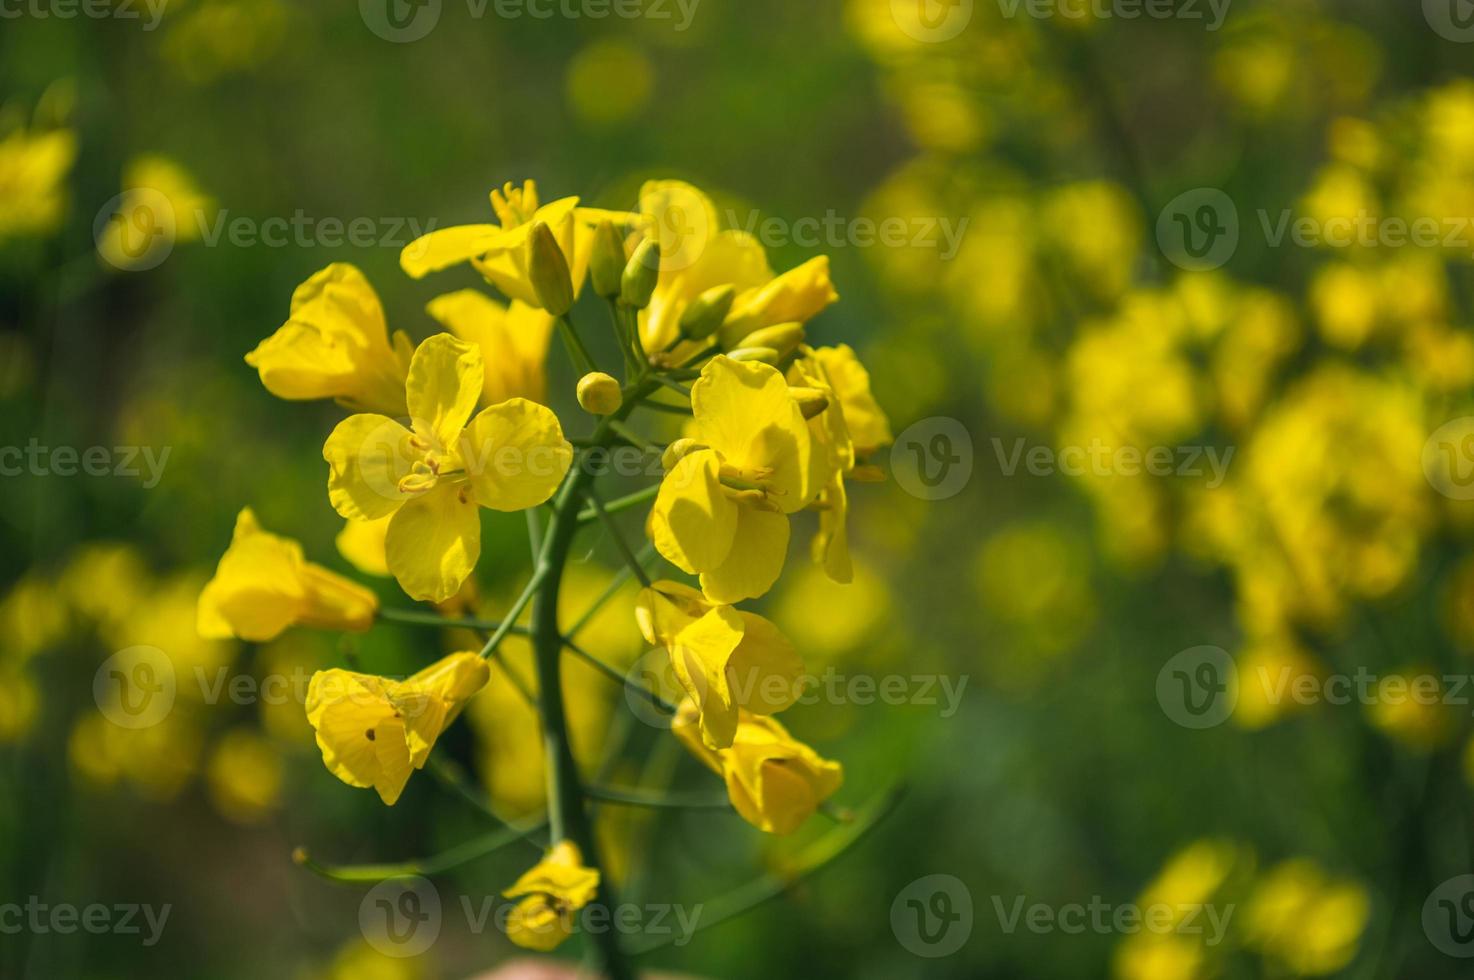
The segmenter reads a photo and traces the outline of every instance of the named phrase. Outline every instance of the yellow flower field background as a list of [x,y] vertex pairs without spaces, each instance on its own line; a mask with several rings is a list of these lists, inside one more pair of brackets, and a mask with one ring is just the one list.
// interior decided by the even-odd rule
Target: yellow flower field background
[[1474,16],[1466,0],[469,0],[370,0],[332,7],[270,0],[23,0],[0,10],[0,978],[169,977],[425,980],[545,975],[772,977],[1454,978],[1474,952]]

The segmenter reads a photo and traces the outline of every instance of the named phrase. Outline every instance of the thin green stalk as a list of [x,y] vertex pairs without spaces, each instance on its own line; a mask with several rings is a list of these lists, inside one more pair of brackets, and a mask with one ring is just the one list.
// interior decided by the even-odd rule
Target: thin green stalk
[[540,522],[537,508],[530,508],[525,511],[532,562],[536,563],[540,554],[542,544]]
[[597,370],[593,359],[569,316],[566,314],[558,318],[557,329],[568,351],[570,358],[581,375],[589,373]]
[[[548,568],[543,562],[545,554],[540,557],[531,577],[518,598],[480,652],[481,658],[488,658],[496,651],[503,639],[515,629],[515,622],[533,599],[547,574]],[[529,636],[531,631],[525,630]],[[564,484],[568,486],[571,480]]]
[[530,826],[507,826],[473,839],[434,856],[390,864],[334,865],[320,863],[313,859],[305,848],[297,848],[293,853],[294,862],[322,877],[343,883],[369,883],[407,876],[429,876],[439,874],[495,852],[507,846],[535,835],[546,825],[540,821]]
[[[608,585],[566,632],[566,636],[570,639],[576,638],[581,631],[592,619],[620,590],[633,575],[628,566],[623,566],[612,575]],[[655,550],[652,543],[647,542],[635,556],[642,567],[653,557]]]
[[[660,483],[604,503],[604,509],[607,514],[615,514],[653,500],[659,495]],[[599,513],[591,506],[580,511],[576,517],[580,524],[589,523],[599,519]]]
[[[503,628],[504,621],[492,621],[475,618],[459,617],[444,617],[439,614],[390,608],[381,608],[378,612],[378,617],[384,621],[435,628],[462,628],[488,632]],[[528,629],[514,624],[509,628],[510,632],[519,635],[527,635]]]
[[649,690],[636,682],[631,678],[594,656],[565,637],[562,644],[567,650],[594,667],[611,680],[641,695],[658,708],[673,716],[678,709],[666,701],[657,693]]
[[[892,812],[903,794],[902,790],[896,789],[880,796],[865,807],[855,821],[835,829],[801,852],[791,871],[764,875],[745,884],[714,901],[706,903],[697,931],[703,930],[733,919],[782,895],[810,876],[832,863],[858,843],[883,819]],[[649,937],[644,943],[633,943],[633,952],[643,954],[667,945],[680,936]]]
[[662,376],[657,376],[657,380],[664,386],[676,392],[689,399],[691,395],[690,390],[676,381]]
[[664,413],[690,416],[694,413],[688,405],[677,405],[651,401],[647,401],[642,403],[641,407]]
[[628,567],[644,588],[650,588],[651,580],[625,539],[616,521],[604,508],[595,491],[590,487],[585,491],[584,496],[597,513]]
[[616,787],[591,785],[584,788],[588,797],[608,804],[657,809],[731,809],[730,800],[724,795],[689,793],[665,793],[626,789]]

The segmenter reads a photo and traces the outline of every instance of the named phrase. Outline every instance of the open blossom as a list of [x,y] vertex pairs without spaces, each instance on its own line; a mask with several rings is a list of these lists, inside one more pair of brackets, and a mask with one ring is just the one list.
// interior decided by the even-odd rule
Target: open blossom
[[434,231],[407,245],[401,254],[401,266],[408,275],[418,279],[429,273],[467,262],[511,299],[539,309],[543,307],[530,275],[528,250],[533,230],[540,223],[546,225],[567,261],[575,296],[585,280],[596,225],[604,219],[627,225],[639,219],[635,215],[578,207],[578,197],[567,197],[542,206],[534,180],[526,180],[520,189],[509,182],[500,190],[491,190],[490,201],[499,223],[455,226]]
[[724,348],[731,349],[756,330],[783,324],[804,324],[839,298],[830,281],[828,259],[821,256],[775,278],[761,243],[749,233],[734,229],[722,230],[716,207],[702,190],[680,180],[649,181],[641,188],[640,207],[661,242],[662,274],[647,309],[641,315],[640,336],[646,350],[652,353],[663,350],[680,336],[680,320],[690,306],[706,291],[718,286],[734,286],[738,294],[717,338]]
[[293,625],[356,631],[369,629],[379,608],[377,598],[371,591],[318,565],[305,561],[300,543],[262,530],[250,507],[239,511],[231,544],[220,561],[215,575],[203,588],[197,606],[198,633],[207,638],[237,637],[254,642],[268,642]]
[[436,297],[426,307],[428,313],[452,334],[480,348],[485,371],[482,404],[492,405],[516,396],[546,404],[546,357],[555,319],[545,311],[515,300],[507,307],[476,290],[466,289]]
[[478,348],[443,333],[427,339],[414,353],[405,387],[412,427],[380,415],[358,414],[343,420],[328,438],[322,454],[329,465],[329,497],[339,515],[358,522],[390,518],[384,540],[387,567],[411,598],[440,602],[457,593],[480,557],[480,507],[511,512],[537,506],[551,497],[571,464],[572,452],[556,416],[548,408],[522,398],[508,399],[471,416],[485,383],[482,356]]
[[777,720],[741,711],[732,746],[714,750],[705,744],[699,732],[699,709],[688,699],[682,702],[671,729],[693,754],[725,780],[732,805],[746,821],[766,832],[782,835],[796,831],[843,783],[843,768],[839,763],[825,759],[805,744],[793,738]]
[[707,363],[691,391],[695,444],[664,477],[649,523],[658,552],[686,572],[700,575],[702,589],[714,603],[731,603],[765,594],[777,580],[784,564],[790,531],[788,515],[807,507],[812,495],[811,438],[808,425],[781,374],[767,365],[717,356]]
[[867,372],[847,344],[835,348],[803,349],[788,371],[790,383],[825,395],[826,408],[809,421],[816,463],[822,474],[815,482],[819,489],[813,505],[819,511],[819,529],[812,542],[812,556],[833,580],[848,584],[854,575],[847,540],[848,493],[845,479],[856,478],[859,465],[870,454],[893,441],[888,420],[872,396]]
[[66,210],[67,198],[65,180],[77,155],[77,136],[71,129],[33,130],[21,128],[0,139],[0,240],[15,237],[50,233],[60,222]]
[[461,652],[450,655],[402,681],[338,669],[315,672],[309,685],[306,711],[327,768],[342,781],[354,787],[373,787],[386,805],[396,803],[413,770],[423,767],[438,737],[456,717],[468,699],[486,685],[490,673],[486,662],[475,653]]
[[313,275],[293,292],[288,320],[244,358],[258,372],[264,386],[275,396],[293,401],[332,398],[352,408],[401,416],[405,409],[404,384],[413,347],[406,335],[398,331],[390,339],[380,299],[361,272],[349,263],[333,263]]
[[582,854],[573,842],[565,839],[555,844],[537,865],[525,873],[502,894],[508,899],[520,899],[510,914],[506,928],[508,937],[519,946],[545,952],[553,950],[571,935],[573,930],[573,914],[594,899],[600,882],[600,871],[583,866]]
[[804,666],[786,637],[768,619],[752,613],[708,602],[699,591],[675,582],[660,581],[641,591],[636,609],[636,618],[647,642],[666,647],[674,673],[698,711],[698,725],[703,741],[712,748],[730,747],[737,728],[739,707],[764,716],[786,709],[796,701],[801,689]]

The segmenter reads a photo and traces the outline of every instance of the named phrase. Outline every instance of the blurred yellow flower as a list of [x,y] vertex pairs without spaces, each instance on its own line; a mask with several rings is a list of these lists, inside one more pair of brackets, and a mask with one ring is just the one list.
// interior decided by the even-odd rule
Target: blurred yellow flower
[[617,39],[602,39],[588,45],[575,54],[568,64],[566,75],[566,89],[568,101],[575,115],[586,122],[598,125],[612,125],[624,122],[638,115],[648,106],[654,87],[654,68],[643,51],[629,42]]
[[146,269],[158,264],[176,244],[188,243],[200,239],[208,226],[214,207],[214,201],[199,189],[192,175],[174,160],[159,154],[137,156],[125,167],[122,183],[123,192],[116,210],[108,219],[97,237],[97,248],[103,259],[118,269]]
[[502,894],[508,899],[520,899],[508,919],[506,928],[508,937],[519,946],[545,952],[553,950],[573,933],[573,914],[593,900],[600,884],[600,871],[584,867],[581,852],[571,841],[563,840],[555,844],[537,865],[525,873]]
[[516,300],[506,307],[478,291],[468,289],[436,297],[427,306],[427,312],[453,335],[480,348],[485,372],[481,403],[491,405],[516,397],[542,403],[547,402],[545,361],[555,319],[546,312]]
[[1293,859],[1271,869],[1256,886],[1243,913],[1246,942],[1280,967],[1300,976],[1319,976],[1334,973],[1348,964],[1356,954],[1358,943],[1370,917],[1370,899],[1365,889],[1354,881],[1333,878],[1308,859]]
[[371,627],[378,608],[378,598],[367,589],[316,564],[305,561],[300,543],[263,530],[250,507],[238,513],[232,540],[213,577],[198,597],[198,631],[201,636],[213,638],[236,636],[256,643],[271,640],[294,624],[317,628],[362,631]]
[[211,797],[218,811],[229,820],[246,825],[259,823],[279,805],[283,780],[283,766],[279,751],[267,740],[249,728],[235,728],[225,733],[213,748],[206,770]]
[[340,554],[357,569],[366,574],[384,577],[390,576],[385,544],[391,516],[365,521],[348,519],[335,539],[335,544]]
[[288,321],[244,357],[247,364],[257,369],[264,386],[275,396],[291,400],[333,399],[350,408],[399,416],[405,412],[405,380],[413,351],[408,336],[397,330],[390,339],[380,299],[359,269],[348,263],[333,263],[314,274],[293,291]]
[[22,128],[0,137],[0,242],[9,238],[46,235],[57,229],[65,213],[68,199],[65,182],[77,154],[77,137],[71,129],[34,130]]

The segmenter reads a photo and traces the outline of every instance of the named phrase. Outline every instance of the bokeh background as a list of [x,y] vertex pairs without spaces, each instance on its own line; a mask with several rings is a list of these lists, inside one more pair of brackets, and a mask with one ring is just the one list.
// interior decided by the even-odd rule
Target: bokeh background
[[[641,963],[713,977],[1465,977],[1474,888],[1445,882],[1473,872],[1474,508],[1466,496],[1474,405],[1474,50],[1463,1],[1235,0],[1222,10],[1183,0],[1136,19],[1010,2],[712,0],[640,3],[637,18],[560,0],[546,20],[507,5],[170,0],[162,6],[30,0],[5,7],[0,44],[0,446],[106,447],[107,474],[0,476],[0,902],[170,904],[162,935],[0,933],[0,977],[463,978],[513,956],[503,935],[467,929],[454,896],[492,896],[525,867],[530,851],[499,852],[436,879],[449,910],[440,940],[419,958],[384,957],[358,930],[363,887],[326,883],[290,861],[295,846],[332,861],[390,861],[436,853],[487,830],[487,817],[444,783],[418,776],[392,810],[324,771],[299,703],[307,672],[344,661],[405,672],[444,651],[437,633],[388,624],[353,640],[298,630],[264,647],[198,640],[193,605],[243,505],[345,574],[319,451],[340,410],[272,399],[241,357],[284,321],[293,286],[332,261],[356,263],[382,295],[392,328],[428,336],[427,300],[471,278],[411,282],[396,261],[416,229],[485,220],[488,189],[526,177],[600,207],[631,208],[643,179],[679,176],[707,189],[738,224],[772,218],[775,269],[829,253],[842,301],[809,327],[814,341],[855,345],[900,436],[891,481],[852,493],[856,583],[840,589],[799,560],[761,608],[792,636],[815,674],[907,679],[910,704],[827,698],[784,715],[793,730],[848,769],[840,803],[858,808],[904,783],[905,798],[873,832],[787,894]],[[598,817],[625,892],[647,902],[714,903],[762,874],[784,874],[835,827],[818,818],[794,840],[764,838],[730,814],[602,809]],[[532,718],[501,681],[480,697],[437,749],[505,813],[535,813],[542,799]],[[609,774],[653,785],[714,786],[665,734],[637,720],[605,679],[569,666],[576,740],[591,768],[607,743],[627,746]],[[123,730],[98,711],[93,678],[112,653],[139,644],[164,649],[187,680],[165,723]],[[1233,912],[1225,934],[1007,926],[1020,896],[1028,906],[1202,904]],[[1057,472],[1008,461],[1019,447],[1233,452],[1226,473]],[[1176,655],[1208,645],[1237,663],[1237,697],[1200,729],[1157,681]],[[1437,243],[1298,244],[1272,235],[1282,218],[1433,218]],[[491,616],[517,592],[528,556],[521,518],[487,513],[476,608]],[[946,955],[919,933],[907,896],[934,874],[971,902]],[[181,216],[173,234],[130,254],[111,216],[141,187],[164,195]],[[587,643],[621,665],[643,653],[626,601],[596,620]],[[196,678],[300,678],[288,698],[202,699]],[[916,479],[938,433],[961,428],[959,476],[941,495]],[[1272,695],[1280,684],[1359,675],[1370,693],[1345,704]],[[618,558],[599,541],[572,574],[570,615],[597,592]],[[1237,229],[1237,246],[1204,258],[1173,235],[1181,213],[1191,234]],[[570,369],[553,357],[549,401],[576,428]],[[878,245],[855,228],[903,218],[914,240]],[[796,221],[834,216],[837,242],[795,242]],[[966,687],[955,713],[920,690],[927,677]],[[957,246],[918,240],[930,223],[962,230]],[[282,245],[260,238],[271,218],[295,221]],[[1397,696],[1416,677],[1432,678],[1437,697]],[[387,580],[372,580],[387,604],[410,605]],[[357,218],[371,241],[343,240]]]

